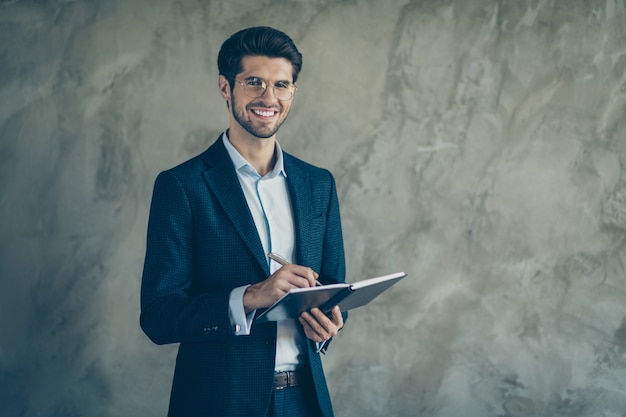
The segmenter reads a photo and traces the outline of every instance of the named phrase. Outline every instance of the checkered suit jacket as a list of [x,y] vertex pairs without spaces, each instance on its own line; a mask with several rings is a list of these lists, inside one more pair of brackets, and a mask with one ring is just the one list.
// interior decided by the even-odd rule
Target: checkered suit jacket
[[[267,259],[232,163],[220,138],[202,154],[159,175],[155,182],[148,226],[147,245],[141,291],[141,327],[151,340],[157,344],[180,343],[171,393],[169,415],[175,417],[221,416],[264,417],[269,405],[273,386],[276,334],[276,323],[254,324],[250,336],[233,336],[228,311],[229,294],[233,288],[262,281],[270,275]],[[345,280],[345,263],[338,202],[334,179],[330,173],[284,153],[284,163],[294,216],[296,236],[295,262],[310,267],[319,273],[322,283],[341,282]],[[313,376],[317,398],[325,417],[332,416],[332,408],[320,358],[310,344],[308,357]]]

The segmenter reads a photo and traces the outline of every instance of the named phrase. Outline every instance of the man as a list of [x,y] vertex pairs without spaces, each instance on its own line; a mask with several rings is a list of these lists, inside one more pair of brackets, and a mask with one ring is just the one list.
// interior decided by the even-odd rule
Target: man
[[[237,32],[224,42],[218,56],[218,88],[230,114],[229,128],[205,152],[174,168],[159,174],[155,183],[148,227],[147,248],[141,290],[141,327],[156,344],[180,343],[169,406],[169,416],[240,416],[244,417],[315,416],[333,416],[332,408],[319,354],[343,326],[345,318],[336,307],[328,317],[317,308],[304,313],[296,320],[254,324],[255,313],[270,306],[291,289],[345,281],[345,263],[338,202],[334,179],[328,171],[308,164],[282,151],[275,135],[290,111],[303,58],[288,35],[271,28],[255,27]],[[282,266],[268,258],[269,252],[277,252],[290,262]]]

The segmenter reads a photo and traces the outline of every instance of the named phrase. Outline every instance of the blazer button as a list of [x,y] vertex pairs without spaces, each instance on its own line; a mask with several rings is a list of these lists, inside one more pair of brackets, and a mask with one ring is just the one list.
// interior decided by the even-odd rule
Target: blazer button
[[275,344],[275,339],[271,338],[266,338],[264,342],[266,346],[272,345]]

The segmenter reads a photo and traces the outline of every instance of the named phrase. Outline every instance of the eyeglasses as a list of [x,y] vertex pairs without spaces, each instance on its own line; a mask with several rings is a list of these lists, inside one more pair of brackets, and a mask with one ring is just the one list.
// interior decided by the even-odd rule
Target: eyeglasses
[[280,81],[275,84],[269,84],[263,79],[256,77],[252,77],[248,78],[243,81],[240,81],[233,77],[229,77],[238,84],[242,85],[244,89],[244,94],[251,98],[257,98],[264,95],[268,86],[272,86],[274,95],[279,101],[288,101],[292,99],[297,89],[295,84],[285,81]]

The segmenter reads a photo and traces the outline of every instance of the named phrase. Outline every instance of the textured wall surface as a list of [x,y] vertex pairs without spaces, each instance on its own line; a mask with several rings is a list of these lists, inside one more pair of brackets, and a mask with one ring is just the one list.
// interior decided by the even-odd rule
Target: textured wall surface
[[349,281],[404,269],[410,276],[368,307],[356,311],[324,360],[337,416],[504,417],[625,416],[626,397],[626,1],[364,0],[237,1],[165,0],[0,0],[0,388],[0,416],[35,416],[160,416],[165,415],[176,346],[154,347],[138,328],[138,294],[151,189],[156,173],[203,151],[227,125],[227,112],[217,92],[215,57],[224,38],[250,25],[271,25],[290,33],[304,54],[304,67],[291,116],[278,136],[285,149],[334,172],[337,178],[345,230]]

